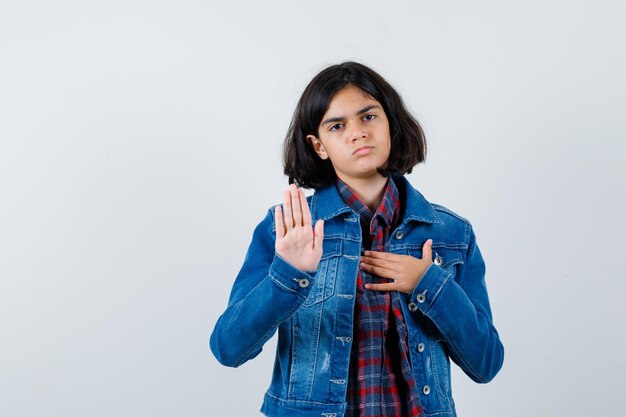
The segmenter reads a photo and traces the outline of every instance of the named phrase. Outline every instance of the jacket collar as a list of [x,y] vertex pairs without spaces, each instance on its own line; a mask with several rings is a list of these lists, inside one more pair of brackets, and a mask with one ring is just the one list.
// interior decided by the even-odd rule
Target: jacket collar
[[[414,188],[405,177],[400,175],[394,177],[395,183],[399,190],[401,196],[404,196],[402,203],[405,207],[401,210],[404,214],[401,223],[405,223],[409,221],[419,221],[429,223],[444,223],[437,214],[432,206],[419,191]],[[311,209],[314,220],[327,220],[343,213],[349,213],[353,211],[343,200],[338,191],[334,182],[315,191],[312,197]]]

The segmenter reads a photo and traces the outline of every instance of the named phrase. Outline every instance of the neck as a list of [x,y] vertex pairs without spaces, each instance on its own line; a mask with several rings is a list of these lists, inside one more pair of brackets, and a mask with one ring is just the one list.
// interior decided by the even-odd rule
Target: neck
[[353,178],[345,179],[340,177],[350,188],[355,195],[375,214],[384,193],[387,182],[387,178],[377,174],[377,176],[369,178]]

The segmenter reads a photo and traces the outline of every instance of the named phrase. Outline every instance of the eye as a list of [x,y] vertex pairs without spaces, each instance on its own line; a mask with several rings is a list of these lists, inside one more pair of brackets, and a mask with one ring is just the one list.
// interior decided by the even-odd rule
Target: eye
[[333,124],[329,129],[331,131],[335,131],[343,127],[343,123],[335,123],[337,124]]
[[368,121],[370,121],[376,118],[377,116],[374,114],[367,114],[363,116],[363,120]]

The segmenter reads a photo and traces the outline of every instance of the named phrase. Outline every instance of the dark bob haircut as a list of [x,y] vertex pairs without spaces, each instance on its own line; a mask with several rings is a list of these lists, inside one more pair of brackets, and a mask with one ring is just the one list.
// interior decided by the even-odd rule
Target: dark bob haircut
[[378,168],[379,173],[385,177],[410,173],[415,165],[425,161],[426,153],[426,142],[422,127],[406,108],[400,96],[394,88],[376,72],[364,65],[354,62],[346,62],[325,68],[311,80],[298,102],[285,139],[283,152],[284,174],[288,176],[290,184],[295,182],[300,187],[317,189],[335,182],[336,174],[329,159],[323,160],[316,153],[306,138],[309,134],[319,137],[319,126],[335,94],[346,86],[356,86],[381,104],[389,122],[391,145],[390,155],[385,168]]

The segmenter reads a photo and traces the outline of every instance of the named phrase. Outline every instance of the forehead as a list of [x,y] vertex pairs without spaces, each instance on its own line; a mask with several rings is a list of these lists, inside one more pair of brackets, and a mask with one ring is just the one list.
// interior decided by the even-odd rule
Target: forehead
[[369,105],[374,104],[382,107],[378,101],[373,98],[363,90],[353,85],[350,85],[340,89],[333,97],[324,116],[343,116],[348,115],[342,113],[348,113],[352,114],[355,111]]

